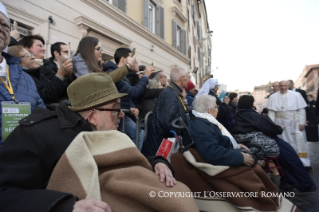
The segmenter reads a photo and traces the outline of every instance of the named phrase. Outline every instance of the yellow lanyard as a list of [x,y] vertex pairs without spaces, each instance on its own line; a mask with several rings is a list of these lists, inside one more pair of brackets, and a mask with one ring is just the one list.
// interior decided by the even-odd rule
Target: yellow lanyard
[[184,108],[185,112],[187,111],[186,106],[184,104],[184,102],[183,102],[181,97],[177,91],[170,85],[167,85],[170,87],[176,92],[179,97],[180,100]]
[[9,93],[12,97],[13,100],[16,101],[15,98],[13,89],[11,83],[10,78],[9,67],[7,64],[7,78],[9,86],[7,85],[5,81],[1,78],[0,79],[0,80],[6,88],[7,89]]

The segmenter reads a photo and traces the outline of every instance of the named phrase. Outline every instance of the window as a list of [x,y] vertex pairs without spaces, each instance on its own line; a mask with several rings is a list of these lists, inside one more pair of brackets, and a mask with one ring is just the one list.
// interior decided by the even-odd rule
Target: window
[[154,33],[155,33],[155,5],[151,3],[149,5],[149,24],[148,29]]
[[181,29],[178,25],[177,27],[176,38],[176,47],[179,51],[180,50],[181,42]]
[[108,2],[121,10],[125,13],[126,13],[126,0],[108,0]]
[[163,39],[164,39],[164,10],[161,6],[156,4],[154,1],[150,0],[144,0],[144,26],[152,32],[154,33]]
[[172,23],[173,45],[176,49],[180,51],[184,54],[186,55],[186,31],[179,26],[175,20],[173,20]]

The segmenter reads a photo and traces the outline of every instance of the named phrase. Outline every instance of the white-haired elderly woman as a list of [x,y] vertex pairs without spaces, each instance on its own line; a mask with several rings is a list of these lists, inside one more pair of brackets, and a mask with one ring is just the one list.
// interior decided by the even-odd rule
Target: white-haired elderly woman
[[218,112],[218,106],[216,103],[216,98],[208,94],[203,94],[198,97],[196,97],[193,103],[193,109],[192,113],[195,117],[190,120],[188,124],[189,131],[195,143],[195,147],[201,157],[210,164],[217,165],[231,166],[235,167],[243,164],[249,166],[253,166],[255,162],[251,155],[238,151],[239,148],[243,148],[249,150],[247,147],[241,144],[237,144],[234,139],[223,125],[219,123],[216,119]]

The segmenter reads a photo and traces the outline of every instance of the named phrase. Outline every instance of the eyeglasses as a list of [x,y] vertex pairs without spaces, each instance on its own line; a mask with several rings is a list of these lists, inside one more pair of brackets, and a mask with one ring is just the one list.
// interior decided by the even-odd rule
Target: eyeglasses
[[25,57],[30,58],[35,57],[35,55],[31,53],[26,53],[25,55],[18,57],[21,58]]
[[94,49],[98,51],[101,52],[103,51],[102,47],[98,47]]
[[219,105],[217,105],[213,108],[215,108],[219,109]]
[[95,111],[95,110],[102,111],[108,111],[117,112],[118,113],[118,117],[121,112],[122,112],[120,108],[114,108],[116,109],[108,108],[96,108],[92,110]]

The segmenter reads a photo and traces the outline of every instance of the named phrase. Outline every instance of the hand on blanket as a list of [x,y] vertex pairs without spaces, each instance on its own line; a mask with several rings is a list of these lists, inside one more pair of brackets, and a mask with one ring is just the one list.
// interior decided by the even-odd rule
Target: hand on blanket
[[163,183],[166,179],[166,186],[171,187],[175,185],[176,183],[176,181],[172,174],[171,170],[165,164],[160,162],[161,163],[157,163],[154,168],[156,176],[157,175],[159,175],[161,183],[162,181]]
[[110,206],[106,203],[98,200],[92,199],[82,199],[84,200],[77,201],[74,206],[73,211],[74,212],[111,212],[111,210]]
[[255,164],[255,162],[251,155],[244,153],[242,153],[244,158],[243,164],[251,167]]
[[251,150],[246,146],[242,144],[238,144],[239,148],[241,149],[245,149],[249,151]]

